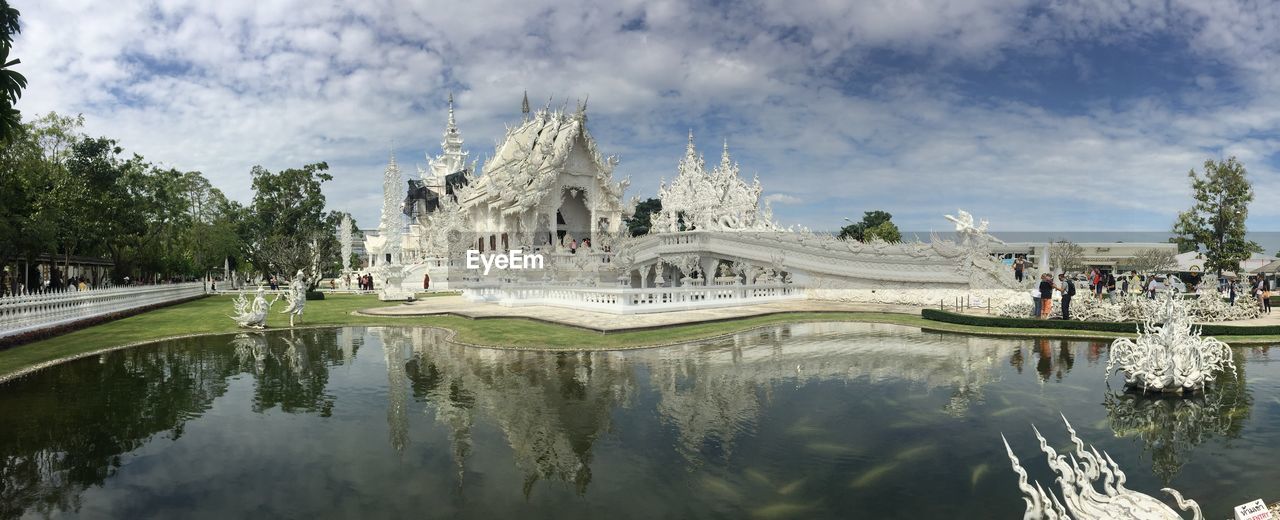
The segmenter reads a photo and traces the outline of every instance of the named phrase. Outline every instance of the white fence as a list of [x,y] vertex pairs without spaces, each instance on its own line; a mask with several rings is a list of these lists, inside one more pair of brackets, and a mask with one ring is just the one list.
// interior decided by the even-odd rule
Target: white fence
[[463,290],[464,297],[472,301],[491,302],[506,306],[547,305],[618,314],[637,314],[748,305],[778,301],[805,299],[805,293],[802,287],[791,284],[721,285],[647,288],[599,288],[550,285],[482,284],[473,283]]
[[6,297],[0,298],[0,338],[16,335],[69,324],[79,321],[199,296],[205,293],[204,283],[200,282],[59,292]]

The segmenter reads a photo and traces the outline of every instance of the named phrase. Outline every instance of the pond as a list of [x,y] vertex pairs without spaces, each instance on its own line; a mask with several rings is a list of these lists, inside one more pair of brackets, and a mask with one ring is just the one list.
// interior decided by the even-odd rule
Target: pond
[[970,337],[888,325],[824,323],[775,326],[700,344],[626,352],[550,353],[467,348],[446,343],[439,329],[360,327],[255,333],[168,341],[66,363],[0,386],[0,517],[227,518],[255,517],[644,518],[1019,518],[1024,507],[1000,437],[1003,432],[1033,479],[1053,483],[1031,428],[1032,423],[1059,449],[1069,446],[1061,411],[1085,441],[1107,451],[1128,474],[1128,488],[1165,498],[1158,488],[1170,486],[1199,501],[1210,518],[1227,517],[1231,506],[1257,498],[1280,499],[1280,368],[1266,348],[1236,348],[1236,377],[1224,377],[1209,398],[1152,400],[1123,393],[1118,375],[1106,382],[1106,343]]

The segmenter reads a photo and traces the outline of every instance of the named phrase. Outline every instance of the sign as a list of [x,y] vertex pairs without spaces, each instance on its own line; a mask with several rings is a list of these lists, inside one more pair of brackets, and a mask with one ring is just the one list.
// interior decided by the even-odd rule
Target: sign
[[1234,507],[1235,516],[1235,520],[1275,520],[1273,515],[1269,511],[1267,506],[1260,498],[1251,502]]

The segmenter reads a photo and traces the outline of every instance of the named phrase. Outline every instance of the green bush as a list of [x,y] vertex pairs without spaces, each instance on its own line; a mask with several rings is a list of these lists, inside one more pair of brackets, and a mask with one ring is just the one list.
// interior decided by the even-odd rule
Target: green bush
[[[1045,320],[1026,318],[1015,318],[961,314],[937,309],[923,309],[921,313],[923,319],[955,324],[997,328],[1011,328],[1071,330],[1120,333],[1136,333],[1138,325],[1136,322],[1096,322],[1072,320],[1068,321],[1058,320]],[[1210,336],[1268,335],[1280,335],[1280,325],[1256,326],[1248,326],[1213,324],[1204,324],[1201,333]]]
[[308,291],[305,295],[305,300],[311,301],[314,300],[325,300],[325,294],[319,291]]

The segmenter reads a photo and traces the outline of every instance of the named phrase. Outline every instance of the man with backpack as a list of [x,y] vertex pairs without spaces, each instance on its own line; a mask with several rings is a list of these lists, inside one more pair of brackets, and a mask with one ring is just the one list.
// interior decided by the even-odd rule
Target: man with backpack
[[1062,294],[1061,301],[1062,320],[1070,320],[1070,306],[1071,298],[1075,295],[1076,289],[1074,281],[1063,273],[1059,275],[1060,286],[1058,288]]

